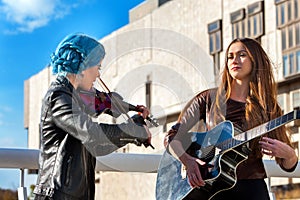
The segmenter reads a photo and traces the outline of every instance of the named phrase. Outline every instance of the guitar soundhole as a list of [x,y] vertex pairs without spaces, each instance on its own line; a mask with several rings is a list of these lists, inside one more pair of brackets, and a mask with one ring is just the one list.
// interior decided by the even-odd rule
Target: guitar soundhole
[[209,179],[214,177],[213,172],[212,174],[212,169],[214,166],[209,163],[214,157],[215,153],[215,147],[213,146],[211,146],[204,148],[201,149],[201,145],[200,145],[197,143],[193,142],[187,150],[186,152],[190,155],[194,157],[198,158],[202,161],[206,163],[205,165],[199,165],[199,169],[202,177],[204,180]]
[[214,146],[210,146],[203,148],[200,147],[202,146],[197,143],[193,142],[190,146],[186,151],[187,153],[193,157],[199,158],[201,160],[207,163],[211,161],[215,155],[215,148]]

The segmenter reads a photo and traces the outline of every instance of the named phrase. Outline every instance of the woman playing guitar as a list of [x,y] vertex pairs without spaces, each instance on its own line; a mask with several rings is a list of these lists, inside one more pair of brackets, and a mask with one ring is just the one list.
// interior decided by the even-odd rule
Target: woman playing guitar
[[[168,133],[165,144],[169,144],[168,148],[182,163],[186,171],[189,184],[194,188],[184,199],[207,199],[211,196],[205,196],[205,192],[200,190],[207,184],[205,181],[202,173],[200,173],[199,166],[204,166],[205,162],[196,157],[192,156],[186,151],[190,144],[186,139],[188,131],[198,122],[203,120],[208,131],[224,120],[230,120],[236,129],[246,131],[257,126],[276,118],[282,115],[282,111],[277,101],[276,86],[272,71],[272,65],[270,59],[259,43],[254,40],[247,38],[233,40],[227,48],[225,56],[225,66],[222,75],[220,85],[215,89],[210,89],[202,92],[195,96],[186,106],[183,110],[177,122]],[[231,200],[235,199],[240,200],[262,200],[269,199],[268,189],[264,180],[267,177],[262,160],[263,155],[267,155],[275,158],[278,165],[284,170],[289,172],[295,170],[298,159],[296,154],[291,145],[290,137],[287,132],[285,126],[282,126],[248,142],[240,149],[235,149],[246,156],[246,160],[240,163],[234,168],[232,174],[236,173],[237,180],[233,187],[216,194],[211,199]]]

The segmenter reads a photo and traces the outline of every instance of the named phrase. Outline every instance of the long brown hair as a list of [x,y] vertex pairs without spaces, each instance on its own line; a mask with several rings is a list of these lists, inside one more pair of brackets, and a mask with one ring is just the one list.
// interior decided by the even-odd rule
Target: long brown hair
[[[282,111],[277,101],[277,86],[274,78],[272,64],[268,56],[260,44],[255,40],[248,38],[234,39],[229,45],[226,51],[225,58],[225,64],[220,84],[218,88],[215,105],[213,109],[215,113],[225,113],[221,110],[224,100],[225,102],[229,99],[231,92],[231,85],[233,78],[230,76],[227,64],[228,62],[228,51],[231,45],[237,42],[241,42],[244,46],[252,62],[252,69],[249,87],[249,92],[246,101],[245,113],[247,129],[250,129],[282,115]],[[291,145],[290,138],[286,133],[286,128],[283,126],[267,134],[269,137],[278,139]],[[254,152],[258,157],[261,157],[260,148],[257,148],[259,138],[250,143],[250,146]]]

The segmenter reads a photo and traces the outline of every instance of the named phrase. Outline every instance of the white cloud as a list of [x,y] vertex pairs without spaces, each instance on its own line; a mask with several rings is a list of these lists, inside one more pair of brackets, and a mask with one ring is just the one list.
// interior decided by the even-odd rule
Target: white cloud
[[3,147],[8,147],[15,146],[15,142],[14,138],[10,137],[1,137],[0,142],[0,146]]
[[[0,107],[0,111],[8,112],[12,112],[13,111],[12,107],[8,106],[4,106],[2,104]],[[2,116],[1,112],[0,114],[0,118]]]
[[2,12],[5,16],[7,21],[11,23],[17,25],[14,31],[19,32],[32,32],[34,29],[45,26],[53,19],[61,18],[68,14],[72,8],[76,7],[76,3],[65,3],[60,0],[2,0],[2,4],[0,8],[0,12]]
[[7,125],[3,119],[5,119],[5,117],[7,114],[12,112],[13,110],[11,107],[7,106],[5,106],[1,105],[0,108],[0,127]]

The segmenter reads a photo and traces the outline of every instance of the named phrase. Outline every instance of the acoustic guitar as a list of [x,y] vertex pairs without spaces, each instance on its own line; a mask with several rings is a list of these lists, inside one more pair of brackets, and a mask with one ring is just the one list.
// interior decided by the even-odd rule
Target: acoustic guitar
[[195,157],[196,157],[205,162],[205,165],[199,165],[202,177],[206,184],[202,187],[198,188],[192,188],[189,183],[181,162],[169,153],[168,149],[163,153],[158,170],[156,184],[156,200],[180,200],[195,191],[201,192],[202,200],[211,200],[216,194],[234,187],[237,181],[236,169],[239,164],[247,159],[250,150],[247,146],[248,142],[294,120],[300,119],[300,110],[294,110],[282,116],[265,123],[247,131],[234,136],[235,131],[232,122],[227,120],[219,124],[211,130],[207,132],[189,132],[188,135],[190,136],[191,144],[186,152]]

